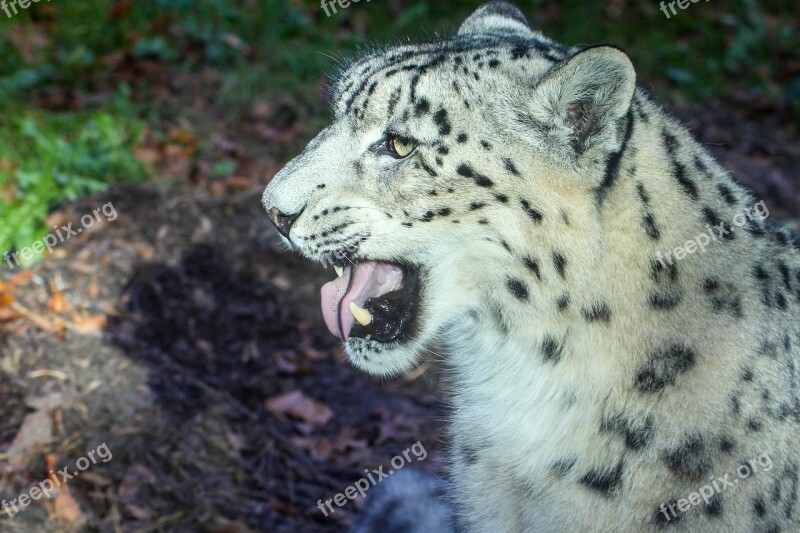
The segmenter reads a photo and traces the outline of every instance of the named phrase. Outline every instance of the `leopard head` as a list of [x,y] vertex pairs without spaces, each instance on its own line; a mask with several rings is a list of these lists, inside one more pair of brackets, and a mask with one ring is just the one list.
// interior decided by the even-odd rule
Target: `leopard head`
[[595,202],[609,163],[624,141],[626,118],[635,87],[635,75],[628,56],[613,47],[571,49],[552,42],[530,28],[523,14],[508,3],[492,2],[479,8],[452,37],[376,50],[351,62],[331,88],[333,122],[274,177],[263,195],[263,206],[289,246],[310,259],[334,266],[338,278],[322,287],[322,311],[330,331],[344,341],[353,364],[373,374],[388,375],[410,369],[436,335],[456,323],[479,322],[493,311],[503,295],[521,307],[508,313],[536,313],[536,277],[542,275],[536,254],[550,249],[567,205],[575,213]]

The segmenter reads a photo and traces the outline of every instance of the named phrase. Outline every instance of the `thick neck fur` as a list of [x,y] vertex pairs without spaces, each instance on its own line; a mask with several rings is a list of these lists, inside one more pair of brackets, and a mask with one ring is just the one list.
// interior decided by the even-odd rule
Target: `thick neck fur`
[[[782,329],[797,329],[779,308],[780,298],[796,298],[791,291],[779,297],[767,292],[752,275],[761,260],[770,273],[786,262],[794,272],[800,265],[797,251],[776,241],[768,224],[752,211],[755,203],[691,138],[687,132],[656,106],[637,93],[632,136],[622,155],[616,178],[601,200],[591,199],[596,209],[579,211],[565,207],[558,231],[548,231],[551,241],[521,238],[512,224],[497,244],[515,256],[532,255],[537,283],[511,299],[508,286],[520,265],[506,261],[500,252],[495,259],[475,258],[495,284],[482,294],[483,302],[445,332],[453,370],[454,412],[452,429],[455,466],[460,467],[478,460],[516,487],[529,485],[533,497],[548,498],[552,485],[541,483],[572,458],[580,458],[582,469],[648,459],[626,455],[643,438],[666,447],[693,430],[707,431],[728,416],[733,385],[739,380],[746,361],[766,343],[781,344]],[[680,260],[667,254],[708,231],[712,222],[724,221],[729,230],[735,215],[749,211],[750,222]],[[546,530],[558,521],[544,513],[532,519]],[[797,390],[785,377],[775,377],[773,386]],[[714,365],[714,372],[686,372],[692,367]],[[534,242],[539,246],[532,254],[516,247]],[[752,265],[735,259],[749,255],[755,258]],[[773,309],[763,304],[762,298],[774,298]],[[585,450],[586,442],[593,442],[594,450]],[[620,412],[629,419],[618,424]],[[469,478],[456,484],[470,485]]]

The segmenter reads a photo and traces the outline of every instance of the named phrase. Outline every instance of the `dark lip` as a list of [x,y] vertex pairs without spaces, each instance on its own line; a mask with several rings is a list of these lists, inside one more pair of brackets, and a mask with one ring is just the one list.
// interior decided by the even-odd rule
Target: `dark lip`
[[350,338],[366,338],[383,344],[406,341],[417,330],[418,322],[418,312],[421,288],[421,277],[420,268],[410,264],[391,261],[380,261],[395,265],[403,270],[403,285],[398,289],[375,298],[368,299],[363,306],[373,315],[373,320],[367,327],[356,323],[350,331]]

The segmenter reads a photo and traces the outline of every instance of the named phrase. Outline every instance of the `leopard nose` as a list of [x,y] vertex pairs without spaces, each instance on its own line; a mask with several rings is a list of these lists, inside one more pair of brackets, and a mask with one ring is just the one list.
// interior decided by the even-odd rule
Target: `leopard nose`
[[269,218],[281,234],[288,239],[291,228],[302,213],[302,210],[296,214],[288,215],[281,213],[277,208],[273,208],[268,211]]

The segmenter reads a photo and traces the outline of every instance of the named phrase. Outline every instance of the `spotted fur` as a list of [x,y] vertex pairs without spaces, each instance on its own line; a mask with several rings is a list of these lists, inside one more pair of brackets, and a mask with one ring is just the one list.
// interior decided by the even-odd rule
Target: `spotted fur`
[[[264,195],[265,207],[300,216],[291,230],[290,243],[309,258],[319,261],[344,248],[351,258],[406,262],[419,266],[422,281],[416,330],[400,343],[384,344],[352,337],[345,346],[354,365],[377,375],[397,374],[412,367],[437,337],[447,346],[453,387],[452,472],[460,528],[469,531],[659,531],[670,526],[685,531],[797,531],[800,527],[798,472],[800,465],[800,241],[770,221],[754,220],[733,228],[734,216],[756,203],[677,121],[635,86],[635,71],[626,54],[610,46],[567,48],[530,29],[524,15],[508,4],[493,1],[477,10],[454,36],[377,50],[353,61],[330,88],[334,122],[274,178]],[[668,520],[659,507],[675,503],[765,453],[774,465]],[[670,262],[660,257],[708,230],[709,224],[733,230],[706,248]],[[388,158],[381,148],[389,134],[413,140],[417,148],[405,159]]]

